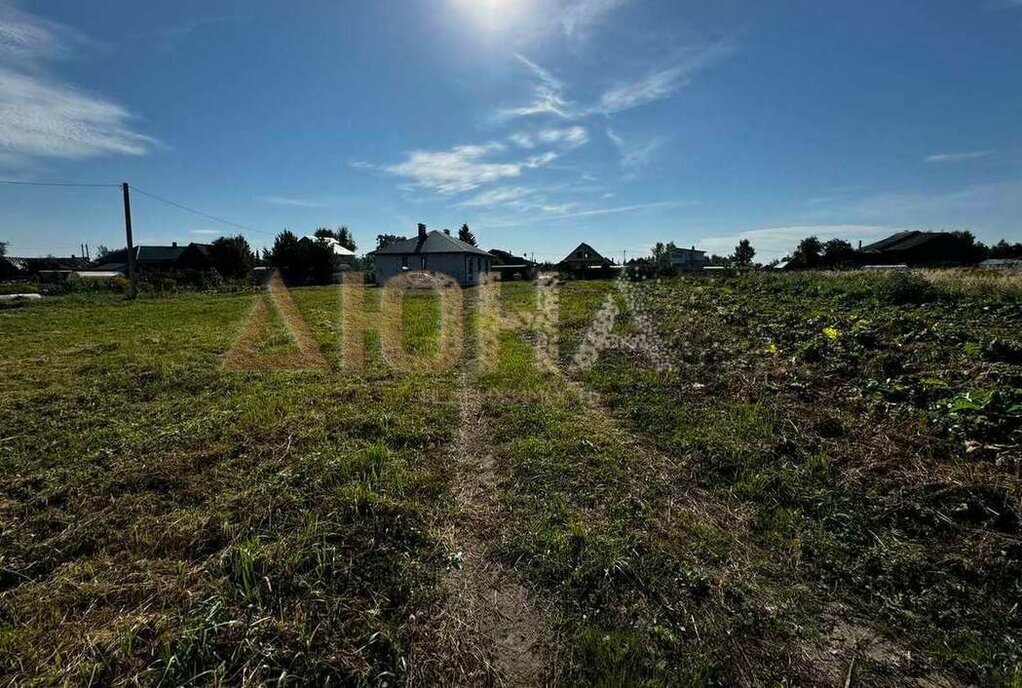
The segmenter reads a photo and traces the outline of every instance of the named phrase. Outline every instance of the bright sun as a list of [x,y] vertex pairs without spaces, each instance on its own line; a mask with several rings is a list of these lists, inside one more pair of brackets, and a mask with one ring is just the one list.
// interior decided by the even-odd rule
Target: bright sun
[[538,0],[452,0],[457,7],[480,29],[489,32],[494,32],[513,28],[529,16]]

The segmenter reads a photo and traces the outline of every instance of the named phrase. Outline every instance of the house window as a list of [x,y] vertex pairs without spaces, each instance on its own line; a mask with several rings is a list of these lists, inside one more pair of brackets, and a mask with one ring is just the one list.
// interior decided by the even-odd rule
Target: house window
[[402,268],[408,268],[408,258],[407,256],[403,256],[401,260],[402,260]]
[[467,277],[468,281],[472,281],[474,279],[473,274],[473,267],[472,258],[467,258]]
[[421,259],[421,265],[420,269],[424,271],[427,269],[427,260],[426,256],[422,256]]

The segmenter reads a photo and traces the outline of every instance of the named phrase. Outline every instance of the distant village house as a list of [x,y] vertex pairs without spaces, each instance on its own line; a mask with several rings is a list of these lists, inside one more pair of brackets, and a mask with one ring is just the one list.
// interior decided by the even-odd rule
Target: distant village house
[[891,265],[924,266],[958,265],[968,262],[968,258],[962,255],[962,245],[960,239],[950,232],[932,232],[911,230],[901,232],[860,248],[856,254],[860,265]]
[[583,242],[564,258],[557,266],[558,270],[579,277],[601,277],[611,275],[616,266],[613,261],[604,257],[587,243]]
[[669,252],[668,256],[671,267],[680,270],[699,270],[709,265],[709,260],[706,256],[706,252],[702,250],[698,250],[693,246],[690,248],[674,248]]
[[426,225],[419,223],[417,237],[388,244],[368,254],[374,257],[376,281],[382,284],[394,276],[408,272],[427,272],[444,274],[454,279],[462,286],[477,286],[491,270],[493,258],[489,253],[440,231],[428,231]]

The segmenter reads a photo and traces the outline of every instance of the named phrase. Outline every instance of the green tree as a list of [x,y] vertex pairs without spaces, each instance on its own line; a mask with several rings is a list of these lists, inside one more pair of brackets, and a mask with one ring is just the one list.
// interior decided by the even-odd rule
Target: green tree
[[991,253],[990,249],[981,242],[978,242],[970,230],[951,232],[957,245],[955,250],[957,261],[966,264],[977,263],[987,258]]
[[6,242],[0,241],[0,257],[4,257],[6,255],[7,245],[8,247],[8,242]]
[[671,263],[672,254],[677,248],[674,242],[669,242],[665,244],[661,242],[657,242],[651,249],[653,263],[658,274],[672,273],[674,269]]
[[313,234],[318,238],[332,238],[337,240],[340,245],[352,251],[356,250],[357,246],[354,240],[353,235],[347,227],[343,225],[334,230],[324,227],[318,228]]
[[102,259],[111,253],[111,250],[105,245],[101,244],[96,247],[96,260]]
[[326,284],[331,282],[338,263],[337,257],[332,247],[324,242],[305,239],[299,242],[299,257],[300,272],[297,279],[302,283]]
[[848,241],[838,238],[834,238],[822,244],[822,262],[829,266],[833,266],[852,262],[855,257],[855,251],[852,246]]
[[1022,258],[1022,243],[1010,243],[1002,238],[999,242],[990,248],[990,257],[1002,259],[1015,259]]
[[224,278],[233,279],[245,279],[251,271],[256,257],[246,239],[242,235],[233,237],[220,237],[213,242],[210,248],[210,254],[214,267]]
[[408,240],[404,236],[389,234],[381,234],[377,236],[377,250],[391,244]]
[[732,263],[739,267],[748,267],[752,265],[752,261],[756,252],[749,239],[742,239],[736,247],[731,257]]
[[819,266],[823,245],[816,236],[810,236],[801,241],[792,256],[792,259],[798,266],[806,268],[813,268]]
[[458,239],[473,246],[477,246],[476,237],[467,224],[462,225],[459,231]]
[[651,252],[654,262],[658,262],[662,257],[666,250],[666,245],[662,242],[658,242],[651,248]]
[[278,269],[286,279],[292,280],[298,278],[303,269],[298,238],[291,230],[284,230],[275,237],[273,246],[264,256],[266,261],[269,265]]

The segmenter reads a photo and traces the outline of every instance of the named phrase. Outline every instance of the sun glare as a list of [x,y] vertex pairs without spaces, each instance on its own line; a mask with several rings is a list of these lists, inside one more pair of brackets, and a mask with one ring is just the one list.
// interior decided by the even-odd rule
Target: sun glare
[[479,29],[488,32],[499,32],[515,28],[530,17],[536,4],[537,0],[452,0],[456,7]]

